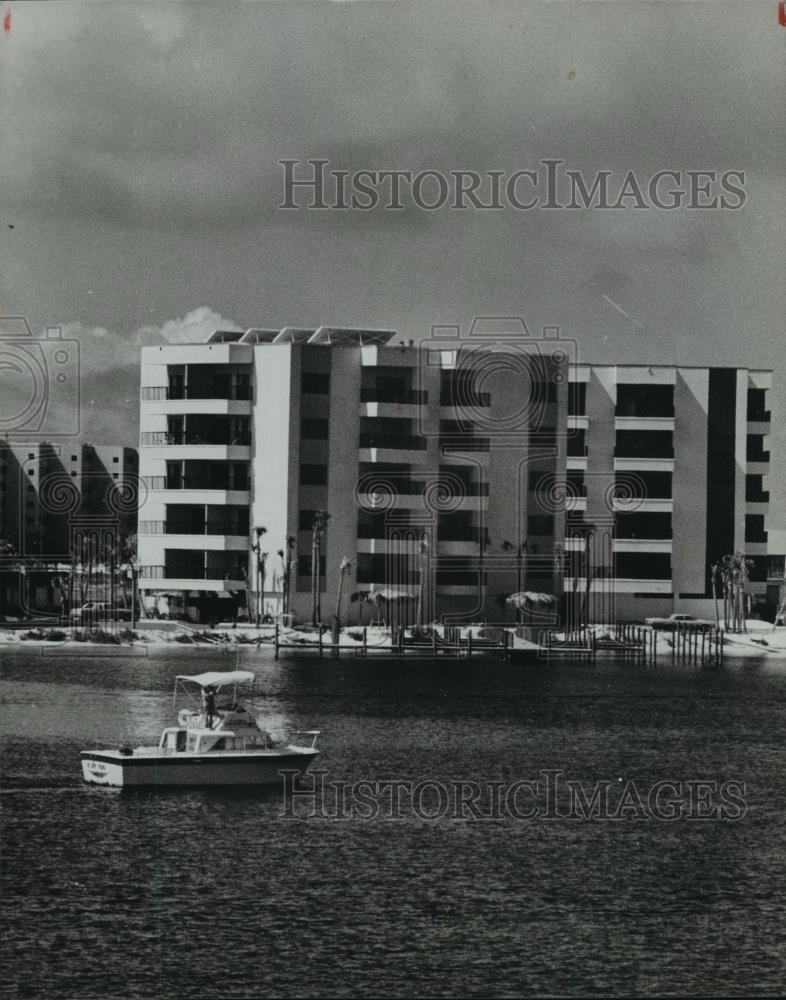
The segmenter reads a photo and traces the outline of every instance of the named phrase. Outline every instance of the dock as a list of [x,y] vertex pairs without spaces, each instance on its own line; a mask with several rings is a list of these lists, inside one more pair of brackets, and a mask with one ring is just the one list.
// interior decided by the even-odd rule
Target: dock
[[391,626],[383,636],[369,636],[368,627],[352,630],[362,638],[347,640],[350,636],[338,634],[325,625],[314,629],[314,640],[292,641],[290,629],[283,636],[280,625],[276,625],[274,639],[275,659],[285,650],[334,657],[349,655],[357,659],[373,657],[469,659],[480,656],[494,657],[503,661],[567,659],[594,662],[598,656],[653,666],[660,661],[701,666],[722,665],[724,657],[724,633],[720,628],[678,623],[668,632],[625,622],[607,626],[581,626],[567,633],[560,633],[553,629],[534,629],[523,626],[445,626],[441,635],[434,627],[416,635],[403,626]]

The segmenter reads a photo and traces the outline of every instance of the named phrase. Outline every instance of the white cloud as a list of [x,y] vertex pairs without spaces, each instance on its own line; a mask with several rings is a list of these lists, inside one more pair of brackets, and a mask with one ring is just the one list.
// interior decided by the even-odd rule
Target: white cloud
[[201,306],[192,310],[183,317],[165,322],[161,327],[143,327],[134,335],[137,341],[146,340],[157,335],[167,342],[174,343],[204,343],[215,330],[238,330],[242,328],[236,323],[222,317],[208,306]]

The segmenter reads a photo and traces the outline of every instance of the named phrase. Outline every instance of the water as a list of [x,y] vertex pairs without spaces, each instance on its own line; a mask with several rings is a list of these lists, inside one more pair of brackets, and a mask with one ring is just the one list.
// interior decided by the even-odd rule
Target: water
[[81,785],[78,750],[108,741],[149,742],[170,719],[174,674],[235,667],[235,654],[189,648],[130,658],[41,656],[37,650],[2,651],[2,949],[4,993],[10,997],[131,998],[410,996],[632,995],[782,995],[786,960],[786,776],[786,665],[725,665],[721,671],[614,664],[521,667],[498,664],[274,660],[267,654],[243,649],[238,665],[253,668],[269,691],[270,713],[283,722],[322,729],[320,765],[332,780],[391,778],[514,781],[554,767],[585,783],[634,779],[641,789],[663,778],[744,780],[748,812],[739,822],[626,820],[615,822],[505,818],[487,822],[444,818],[430,822],[405,809],[402,820],[281,819],[283,793],[206,790],[123,793]]

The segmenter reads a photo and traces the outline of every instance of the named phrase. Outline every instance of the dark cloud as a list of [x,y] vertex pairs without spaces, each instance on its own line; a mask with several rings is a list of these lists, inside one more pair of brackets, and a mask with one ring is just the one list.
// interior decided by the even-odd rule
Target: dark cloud
[[[782,109],[786,67],[775,5],[763,3],[226,3],[20,4],[2,46],[3,104],[0,194],[12,229],[0,228],[4,264],[0,309],[29,315],[36,326],[59,322],[110,330],[115,356],[94,344],[95,358],[121,373],[130,362],[144,328],[157,328],[205,303],[243,325],[375,324],[419,338],[438,322],[469,323],[475,314],[525,315],[531,326],[558,323],[594,361],[773,364],[786,310],[782,268],[786,190]],[[327,157],[336,169],[516,170],[553,156],[590,176],[598,168],[647,178],[659,169],[744,169],[749,200],[740,212],[673,211],[476,213],[278,211],[283,183],[280,158]],[[786,413],[786,387],[774,407]],[[609,297],[637,323],[608,304]]]

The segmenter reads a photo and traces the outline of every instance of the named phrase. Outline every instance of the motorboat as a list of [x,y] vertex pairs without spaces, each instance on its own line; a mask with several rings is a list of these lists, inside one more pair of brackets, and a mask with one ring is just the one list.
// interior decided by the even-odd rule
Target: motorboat
[[282,782],[281,771],[304,772],[319,753],[315,746],[319,730],[294,731],[284,734],[269,732],[260,725],[254,713],[253,689],[254,673],[237,670],[229,672],[208,672],[192,676],[177,675],[172,707],[177,707],[179,695],[185,695],[191,704],[181,708],[177,717],[178,726],[164,728],[158,745],[81,751],[83,779],[90,784],[116,787],[214,785],[273,785]]

